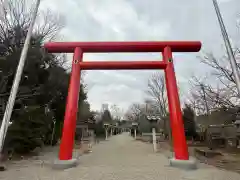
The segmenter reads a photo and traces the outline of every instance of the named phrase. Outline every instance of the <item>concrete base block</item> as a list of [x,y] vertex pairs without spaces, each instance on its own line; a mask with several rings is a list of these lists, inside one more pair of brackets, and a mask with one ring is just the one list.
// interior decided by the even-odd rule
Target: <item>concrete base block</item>
[[54,161],[52,166],[54,170],[55,169],[66,169],[70,168],[75,167],[78,165],[78,161],[77,159],[63,160],[58,160],[58,159]]
[[189,170],[193,170],[197,169],[197,163],[196,159],[192,158],[189,158],[189,160],[181,160],[173,158],[171,158],[170,161],[170,166],[175,167],[182,169]]

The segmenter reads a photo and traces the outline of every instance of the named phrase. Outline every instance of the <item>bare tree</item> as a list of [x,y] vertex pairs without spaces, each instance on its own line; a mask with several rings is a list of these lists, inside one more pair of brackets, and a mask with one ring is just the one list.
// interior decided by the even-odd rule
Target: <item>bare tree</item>
[[112,106],[111,104],[110,110],[111,108],[111,113],[114,117],[114,119],[118,121],[121,120],[122,114],[123,114],[123,110],[120,108],[115,104],[113,104]]
[[167,113],[167,103],[166,88],[165,83],[164,74],[160,73],[154,73],[150,79],[149,78],[148,84],[148,88],[147,93],[154,102],[155,100],[155,105],[158,112],[161,117],[166,117]]
[[[202,57],[200,61],[208,66],[212,69],[211,73],[211,77],[216,77],[214,83],[200,80],[200,79],[194,76],[190,82],[192,88],[191,92],[192,96],[191,104],[193,104],[198,111],[198,113],[207,113],[207,111],[214,111],[220,108],[224,108],[226,109],[231,108],[233,109],[239,107],[240,100],[238,94],[234,77],[233,78],[233,73],[229,64],[227,57],[220,58],[216,58],[212,53],[209,53]],[[240,51],[236,50],[234,55],[238,56]],[[238,66],[239,68],[239,63]]]
[[[199,61],[211,68],[210,75],[214,81],[205,82],[198,80],[200,79],[195,77],[189,82],[193,85],[192,94],[192,104],[198,105],[196,107],[205,113],[207,108],[203,108],[205,103],[203,103],[204,99],[202,91],[203,89],[206,96],[206,100],[209,107],[209,111],[215,110],[219,108],[232,109],[239,109],[240,101],[239,95],[237,91],[236,84],[230,64],[227,55],[220,57],[222,58],[218,58],[212,53],[204,53],[206,54],[198,58],[201,60]],[[240,70],[240,62],[239,64],[240,56],[240,50],[238,47],[233,49],[234,54],[237,61],[238,70]],[[239,30],[240,24],[240,20],[239,22],[240,15],[238,15],[237,20],[237,27]],[[195,102],[193,104],[193,99]]]
[[[2,41],[6,39],[8,39],[8,34],[9,29],[13,29],[18,28],[16,29],[22,30],[26,29],[29,27],[31,20],[31,14],[33,10],[33,5],[32,7],[28,4],[26,0],[19,0],[17,1],[13,0],[9,0],[5,2],[3,9],[3,14],[2,12],[3,17],[0,20],[0,41]],[[46,40],[50,40],[56,37],[61,28],[64,26],[64,20],[63,16],[53,13],[49,10],[46,10],[39,13],[37,18],[36,21],[34,29],[33,34],[41,34],[42,41]],[[24,33],[23,31],[19,31],[19,36],[24,36],[25,38],[25,35],[20,33]],[[24,42],[19,42],[22,43]]]
[[158,109],[156,108],[158,108],[155,102],[156,101],[150,100],[145,100],[145,102],[141,104],[139,103],[134,103],[130,106],[129,107],[126,113],[125,112],[125,117],[130,120],[132,120],[132,121],[137,119],[140,115],[160,115]]
[[[212,102],[209,102],[210,98],[211,95],[210,95],[208,90],[207,89],[205,82],[194,76],[193,76],[191,80],[189,81],[192,87],[191,92],[191,98],[189,99],[189,103],[196,113],[201,114],[208,114],[209,116],[210,110],[211,110],[215,107]],[[213,106],[210,106],[211,105]]]
[[147,93],[150,97],[152,99],[153,103],[151,103],[155,110],[154,114],[158,114],[163,122],[163,130],[165,135],[167,134],[169,135],[169,139],[171,142],[171,129],[169,128],[170,126],[170,120],[168,116],[168,107],[167,102],[168,104],[166,90],[165,79],[164,74],[160,72],[156,73],[154,73],[148,82],[148,89]]
[[128,119],[134,121],[132,120],[137,120],[139,116],[144,114],[145,115],[155,115],[157,112],[157,108],[154,101],[150,100],[145,100],[145,102],[143,103],[134,103],[130,106],[129,107],[126,113],[125,112],[125,117]]
[[143,110],[140,104],[135,103],[131,105],[130,106],[124,116],[126,116],[124,117],[130,121],[134,121],[137,120],[138,116],[142,113],[143,113],[142,109]]
[[[29,5],[29,1],[25,0],[8,0],[1,4],[0,31],[0,60],[1,65],[0,70],[0,105],[2,110],[5,109],[6,97],[10,96],[7,90],[7,86],[12,80],[18,61],[17,61],[24,43],[28,28],[30,24],[31,18],[31,14],[34,7]],[[36,48],[40,53],[40,47],[38,42],[42,43],[47,40],[51,40],[57,37],[60,30],[64,24],[64,20],[61,16],[46,10],[39,13],[34,27],[33,33],[33,37],[31,41],[31,46]],[[51,66],[56,65],[63,67],[66,63],[66,59],[65,55],[55,56],[51,58],[45,57],[46,53],[43,51],[39,57],[40,68],[45,69],[49,68]],[[39,87],[34,88],[30,88],[29,93],[21,93],[21,86],[16,101],[29,98],[39,94]],[[34,49],[30,49],[29,54],[31,54],[31,51],[36,51]],[[24,78],[29,78],[25,73]],[[7,61],[9,63],[4,63]]]

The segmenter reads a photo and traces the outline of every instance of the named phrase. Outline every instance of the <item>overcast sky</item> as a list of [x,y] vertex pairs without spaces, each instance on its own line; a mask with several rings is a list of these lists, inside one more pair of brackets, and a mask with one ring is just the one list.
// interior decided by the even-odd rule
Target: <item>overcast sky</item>
[[[174,59],[176,75],[181,88],[182,101],[186,98],[189,88],[188,81],[192,75],[203,76],[207,70],[199,61],[196,56],[200,55],[205,51],[209,52],[211,51],[220,55],[224,54],[223,42],[219,27],[211,0],[145,0],[48,0],[42,2],[41,8],[48,8],[55,12],[59,13],[66,17],[66,25],[61,33],[64,41],[123,41],[160,40],[200,40],[204,44],[201,53],[195,53],[175,54]],[[116,104],[125,109],[133,102],[141,102],[146,98],[147,80],[154,71],[88,71],[84,79],[89,88],[88,97],[92,109],[100,110],[102,103]],[[238,31],[236,27],[237,16],[240,12],[240,0],[218,0],[223,18],[229,34],[234,43],[238,43],[237,41]],[[158,53],[143,53],[141,54],[88,54],[84,55],[84,60],[160,60],[162,56]]]

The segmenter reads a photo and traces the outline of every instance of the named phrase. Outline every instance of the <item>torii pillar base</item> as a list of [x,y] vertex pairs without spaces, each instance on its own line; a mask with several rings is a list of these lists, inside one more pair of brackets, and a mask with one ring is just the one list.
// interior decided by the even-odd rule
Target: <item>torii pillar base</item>
[[181,160],[173,158],[169,159],[170,163],[170,166],[186,170],[193,170],[197,169],[197,162],[195,158],[191,158],[190,156],[189,160]]
[[58,169],[61,170],[70,168],[75,167],[78,165],[78,159],[62,160],[57,159],[57,160],[54,161],[52,165],[53,170],[54,169]]

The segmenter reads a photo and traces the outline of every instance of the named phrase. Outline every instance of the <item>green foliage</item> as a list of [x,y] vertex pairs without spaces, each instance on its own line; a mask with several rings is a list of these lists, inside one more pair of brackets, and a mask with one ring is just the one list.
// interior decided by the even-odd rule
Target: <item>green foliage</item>
[[151,124],[150,123],[147,119],[146,115],[140,115],[138,122],[139,124],[138,128],[139,126],[139,131],[142,133],[151,133],[152,132],[151,128]]
[[100,121],[96,122],[94,129],[95,131],[96,136],[101,137],[103,137],[105,134],[104,123],[108,123],[111,124],[113,123],[113,120],[111,114],[109,110],[105,110],[102,115]]
[[86,95],[84,91],[83,90],[82,86],[81,85],[80,96],[79,100],[79,104],[78,107],[79,105],[78,117],[78,121],[85,122],[90,118],[91,118],[92,114],[92,112],[90,110],[90,106],[88,102],[83,100],[86,98]]
[[24,110],[19,113],[19,118],[16,119],[12,124],[9,129],[6,140],[5,145],[15,153],[27,153],[31,151],[35,148],[37,147],[41,147],[47,139],[47,134],[52,131],[51,126],[52,115],[49,113],[45,113],[45,109],[40,107],[31,107],[33,108],[28,108]]
[[97,137],[101,137],[105,136],[104,122],[102,121],[100,121],[96,123],[95,126],[94,130]]
[[[22,76],[12,115],[11,121],[12,123],[7,134],[4,148],[6,151],[10,150],[16,153],[27,153],[40,146],[40,147],[46,144],[48,145],[52,143],[52,134],[54,134],[53,144],[55,144],[61,136],[61,131],[63,123],[69,80],[69,74],[64,67],[66,60],[65,56],[49,54],[43,51],[41,47],[42,42],[49,34],[40,31],[33,34]],[[5,29],[0,31],[0,118],[2,118],[9,95],[20,56],[26,36],[28,27],[28,24],[23,26],[17,25]],[[86,103],[87,95],[82,84],[81,86],[79,104]],[[55,132],[53,132],[54,122],[56,122],[55,127]],[[90,111],[89,104],[86,111]],[[48,32],[52,32],[50,28]],[[48,108],[48,112],[44,111]]]
[[101,120],[102,121],[105,123],[112,123],[113,120],[111,114],[109,110],[105,110],[102,115]]
[[195,115],[194,110],[187,104],[185,104],[185,107],[183,109],[183,116],[184,126],[185,132],[187,139],[188,137],[192,137],[196,136],[196,124],[194,119]]

